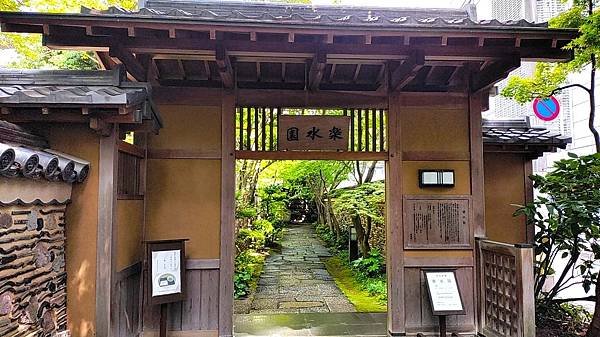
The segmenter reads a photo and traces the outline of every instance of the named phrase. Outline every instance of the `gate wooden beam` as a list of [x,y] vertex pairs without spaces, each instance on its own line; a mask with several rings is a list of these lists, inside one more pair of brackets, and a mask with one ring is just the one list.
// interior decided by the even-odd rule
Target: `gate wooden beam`
[[390,78],[390,88],[391,92],[396,92],[394,91],[400,90],[414,79],[418,72],[425,64],[425,53],[421,50],[416,50],[399,66],[395,69]]
[[229,56],[226,48],[222,44],[218,44],[216,47],[215,57],[219,72],[224,88],[229,89],[234,88],[234,79],[233,70]]
[[117,144],[118,138],[117,126],[113,125],[110,134],[106,137],[100,137],[98,196],[98,215],[97,238],[96,265],[96,335],[110,337],[117,336],[114,307],[117,300],[115,275],[116,271],[116,257],[117,185],[118,157],[118,148]]
[[109,55],[116,63],[121,62],[125,67],[127,72],[136,80],[140,82],[146,82],[146,75],[147,71],[131,52],[120,48],[111,47],[109,51]]
[[262,160],[347,160],[370,161],[383,161],[388,160],[388,152],[352,152],[316,151],[236,151],[236,158],[239,159]]
[[308,81],[308,89],[312,91],[316,91],[318,90],[325,71],[327,61],[327,57],[325,53],[320,49],[319,49],[313,58],[311,64],[309,72]]

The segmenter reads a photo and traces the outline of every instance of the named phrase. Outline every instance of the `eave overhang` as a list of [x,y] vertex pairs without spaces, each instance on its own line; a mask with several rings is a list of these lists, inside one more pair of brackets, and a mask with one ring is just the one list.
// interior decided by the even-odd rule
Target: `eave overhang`
[[438,18],[426,19],[400,18],[369,20],[338,16],[326,20],[321,16],[303,20],[265,14],[252,16],[236,14],[225,16],[212,13],[204,16],[176,9],[168,11],[142,9],[138,12],[129,12],[113,9],[106,12],[90,11],[78,14],[53,14],[0,12],[0,23],[4,32],[43,34],[43,43],[50,48],[95,51],[106,70],[124,64],[130,80],[166,86],[189,86],[252,89],[281,89],[321,91],[359,91],[387,93],[396,91],[427,92],[485,91],[519,66],[521,61],[543,61],[560,62],[572,60],[573,52],[564,48],[579,33],[572,29],[549,29],[545,26],[521,21],[512,23],[478,22],[458,18],[444,19]]

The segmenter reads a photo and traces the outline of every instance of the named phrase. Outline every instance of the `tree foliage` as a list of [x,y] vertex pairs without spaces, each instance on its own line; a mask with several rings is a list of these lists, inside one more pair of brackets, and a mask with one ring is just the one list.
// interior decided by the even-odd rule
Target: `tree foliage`
[[[509,78],[508,85],[501,91],[503,96],[512,98],[522,104],[527,102],[537,97],[546,97],[570,88],[576,88],[583,89],[589,96],[589,109],[588,127],[593,136],[596,148],[596,152],[600,152],[600,133],[595,129],[596,100],[595,95],[596,91],[595,78],[597,65],[597,55],[600,50],[600,10],[596,8],[599,0],[573,0],[572,7],[550,21],[550,26],[554,28],[579,28],[580,35],[568,44],[565,48],[573,50],[575,56],[571,62],[550,65],[542,63],[536,65],[536,69],[532,77],[524,78],[516,76]],[[586,65],[590,65],[590,82],[589,87],[579,83],[560,86],[566,81],[568,73],[582,71]]]
[[[37,69],[81,69],[85,70],[98,69],[99,65],[91,52],[61,51],[50,50],[42,45],[40,34],[23,34],[1,33],[0,38],[0,48],[4,49],[13,48],[19,56],[7,65],[14,68]],[[128,9],[134,9],[137,4],[137,0],[78,0],[74,1],[52,0],[0,0],[0,11],[24,11],[58,13],[76,13],[80,11],[82,6],[97,9],[105,9],[111,6],[117,6]]]
[[549,21],[550,28],[579,28],[580,36],[569,43],[566,48],[574,51],[574,60],[564,63],[538,63],[532,77],[511,76],[501,94],[506,97],[513,98],[521,104],[529,102],[536,97],[547,97],[557,88],[565,82],[569,73],[580,71],[591,62],[591,55],[600,52],[600,10],[595,9],[591,15],[588,12],[588,0],[575,0],[571,8]]
[[[570,301],[575,299],[559,299],[559,294],[570,287],[582,287],[587,294],[598,279],[598,262],[600,254],[600,154],[596,154],[579,157],[573,154],[569,154],[571,158],[556,162],[554,170],[545,176],[535,175],[531,177],[535,186],[545,196],[540,196],[531,204],[520,208],[515,214],[526,215],[529,223],[536,226],[535,243],[535,296],[540,306],[544,308],[556,303]],[[559,259],[564,261],[564,269],[558,272],[553,269]],[[544,288],[549,277],[554,277],[554,285],[549,289]],[[589,295],[585,300],[597,301],[597,295]],[[588,336],[597,336],[597,334],[588,334]],[[597,293],[600,287],[596,286]]]

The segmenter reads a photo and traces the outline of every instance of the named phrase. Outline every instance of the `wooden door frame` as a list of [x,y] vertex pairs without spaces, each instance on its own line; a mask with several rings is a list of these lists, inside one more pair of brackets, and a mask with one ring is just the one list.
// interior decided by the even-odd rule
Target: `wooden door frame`
[[404,310],[403,255],[402,206],[402,155],[400,130],[399,95],[390,96],[387,103],[388,117],[387,139],[388,145],[388,152],[309,152],[271,151],[266,152],[252,151],[235,151],[235,117],[236,99],[234,94],[223,93],[222,98],[222,117],[221,188],[221,244],[219,310],[219,337],[233,337],[233,291],[235,223],[235,163],[236,159],[303,160],[356,160],[367,161],[371,160],[384,161],[386,165],[386,239],[389,248],[387,256],[388,296],[388,334],[392,336],[404,336]]

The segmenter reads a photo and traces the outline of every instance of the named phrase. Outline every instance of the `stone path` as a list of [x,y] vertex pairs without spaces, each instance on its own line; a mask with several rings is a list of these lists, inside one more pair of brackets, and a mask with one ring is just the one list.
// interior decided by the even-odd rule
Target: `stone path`
[[301,224],[299,225],[290,225],[285,229],[281,245],[281,253],[272,253],[266,260],[263,273],[260,278],[250,309],[250,314],[299,313],[342,312],[355,312],[354,307],[336,285],[321,259],[332,256],[315,233],[313,225]]
[[302,314],[236,315],[234,323],[234,337],[240,337],[275,336],[279,337],[296,336],[325,336],[332,337],[343,336],[348,337],[352,336],[361,337],[383,337],[387,336],[387,317],[385,313],[306,313]]

